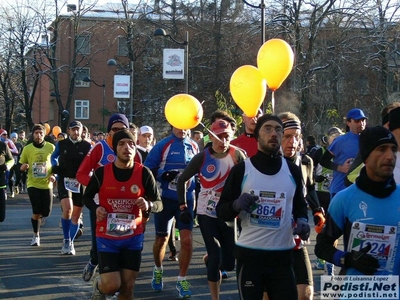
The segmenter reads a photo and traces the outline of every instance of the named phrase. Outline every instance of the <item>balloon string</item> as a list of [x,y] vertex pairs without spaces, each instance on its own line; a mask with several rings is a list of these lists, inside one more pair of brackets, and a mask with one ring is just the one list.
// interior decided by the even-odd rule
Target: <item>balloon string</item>
[[209,133],[210,134],[214,137],[219,141],[222,143],[223,143],[217,135],[210,130],[201,122],[199,124],[203,126]]
[[272,97],[271,102],[272,106],[271,104],[272,108],[272,113],[274,113],[275,102],[274,95],[274,91],[272,91]]

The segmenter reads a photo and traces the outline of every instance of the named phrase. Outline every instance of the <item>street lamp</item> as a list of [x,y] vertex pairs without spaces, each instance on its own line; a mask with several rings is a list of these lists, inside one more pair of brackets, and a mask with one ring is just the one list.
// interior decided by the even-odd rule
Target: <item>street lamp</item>
[[[132,122],[133,122],[133,104],[134,92],[133,88],[134,80],[134,65],[133,61],[130,61],[130,78],[131,82],[130,93],[130,114],[129,121]],[[107,61],[107,65],[110,66],[117,66],[121,68],[125,72],[127,72],[127,70],[120,65],[119,65],[115,59],[110,59]]]
[[[253,8],[257,8],[261,10],[261,47],[265,42],[265,8],[266,6],[264,0],[261,0],[260,4],[258,5],[254,5],[250,3],[245,0],[242,0],[245,4]],[[263,108],[263,112],[265,112],[265,98],[262,104]]]
[[103,95],[102,112],[102,130],[104,130],[105,126],[105,85],[105,79],[103,79],[103,83],[101,84],[96,83],[96,82],[89,77],[87,76],[86,75],[83,79],[84,82],[93,82],[96,86],[104,88],[103,89]]
[[256,8],[261,9],[261,44],[262,46],[265,42],[265,5],[264,0],[261,0],[261,3],[258,5],[254,5],[250,3],[245,0],[242,0],[244,3],[253,8]]
[[189,43],[189,33],[187,30],[185,33],[185,40],[182,42],[180,42],[175,39],[169,34],[167,34],[165,30],[160,28],[159,28],[155,30],[153,35],[156,36],[168,37],[174,42],[177,44],[186,46],[185,47],[185,67],[184,65],[185,71],[185,92],[187,95],[189,91],[188,87],[189,85],[188,83],[189,79],[188,74],[188,63]]

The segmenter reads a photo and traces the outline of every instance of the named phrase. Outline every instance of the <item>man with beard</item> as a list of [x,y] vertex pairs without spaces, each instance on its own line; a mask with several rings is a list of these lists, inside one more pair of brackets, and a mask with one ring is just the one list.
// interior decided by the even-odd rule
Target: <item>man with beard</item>
[[[87,186],[90,180],[92,172],[98,168],[114,161],[115,159],[115,154],[112,147],[112,141],[114,134],[122,130],[129,128],[129,122],[126,116],[122,114],[116,113],[109,118],[107,129],[108,135],[106,140],[99,140],[91,149],[81,164],[76,174],[76,178],[80,184]],[[98,260],[96,240],[95,232],[96,226],[96,214],[92,211],[90,211],[92,246],[90,252],[90,259],[83,270],[82,277],[84,281],[90,281],[93,277],[97,269],[98,264]]]
[[31,221],[34,234],[31,242],[31,246],[40,246],[40,237],[39,233],[41,216],[44,217],[48,217],[52,209],[53,197],[53,184],[57,178],[52,174],[51,155],[56,147],[53,144],[45,141],[46,128],[41,124],[35,124],[32,129],[32,142],[24,147],[19,161],[21,172],[28,171],[27,178],[27,183],[28,193],[32,207],[32,214]]
[[[149,169],[135,161],[136,139],[128,129],[116,132],[111,143],[116,156],[115,161],[104,166],[97,168],[90,180],[84,195],[84,203],[96,216],[96,233],[100,270],[100,277],[94,280],[92,299],[105,300],[107,295],[113,295],[119,290],[118,299],[133,299],[134,286],[140,267],[144,236],[144,215],[153,212],[158,212],[162,210],[162,205],[155,179]],[[99,203],[97,204],[93,199],[98,193]]]
[[[308,239],[310,231],[307,214],[307,208],[303,194],[300,170],[296,165],[282,157],[279,152],[283,131],[282,121],[275,115],[266,114],[259,118],[253,135],[257,141],[258,153],[238,164],[232,168],[223,190],[216,209],[218,218],[227,221],[233,221],[238,215],[241,220],[242,231],[236,243],[235,255],[237,260],[236,270],[240,299],[262,299],[265,290],[271,300],[280,299],[297,299],[297,293],[296,284],[292,268],[292,251],[294,246],[293,231],[304,240]],[[296,224],[294,229],[292,219]]]

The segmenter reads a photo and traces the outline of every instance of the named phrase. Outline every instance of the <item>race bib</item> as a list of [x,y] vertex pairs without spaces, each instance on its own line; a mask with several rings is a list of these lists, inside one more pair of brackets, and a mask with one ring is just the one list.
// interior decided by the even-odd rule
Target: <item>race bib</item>
[[45,178],[47,175],[47,166],[46,162],[34,162],[33,164],[32,173],[34,178]]
[[[169,183],[168,187],[170,190],[177,191],[177,185],[178,179],[181,174],[183,170],[169,170],[172,171],[177,171],[179,172],[175,178]],[[190,183],[190,180],[189,181]]]
[[325,178],[322,184],[322,189],[325,191],[329,192],[331,184],[333,177],[332,178],[331,174],[327,174],[326,180]]
[[393,272],[394,256],[394,248],[399,227],[382,225],[368,224],[356,221],[358,222],[353,222],[350,234],[348,249],[349,252],[353,250],[358,251],[370,244],[371,248],[368,253],[370,255],[378,259],[380,267],[377,269],[380,271],[384,271]]
[[207,205],[206,206],[206,211],[205,209],[206,214],[212,217],[216,217],[217,216],[216,211],[216,207],[218,202],[220,198],[221,193],[219,192],[209,191],[209,192],[206,196]]
[[64,183],[65,189],[72,192],[73,193],[80,193],[80,184],[75,178],[71,178],[65,177],[64,179]]
[[280,229],[284,214],[284,210],[286,203],[286,193],[282,192],[266,191],[254,191],[254,194],[260,196],[256,203],[252,208],[252,212],[250,216],[250,224],[257,226],[264,227],[272,229]]
[[131,214],[121,213],[109,213],[107,217],[107,225],[106,234],[110,236],[119,237],[133,235],[134,231],[136,227],[135,215]]

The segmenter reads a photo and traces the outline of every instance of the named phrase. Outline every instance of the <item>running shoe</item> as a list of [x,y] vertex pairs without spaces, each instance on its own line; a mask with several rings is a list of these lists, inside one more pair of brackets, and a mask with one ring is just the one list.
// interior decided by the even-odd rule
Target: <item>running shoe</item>
[[170,255],[168,258],[169,261],[178,261],[178,259],[176,255]]
[[64,239],[63,241],[63,245],[61,251],[61,253],[65,255],[70,254],[71,241],[68,239]]
[[334,265],[331,263],[327,262],[326,261],[324,270],[325,275],[332,276],[334,276]]
[[169,261],[178,261],[177,252],[176,250],[172,250],[171,249],[170,254],[168,258]]
[[106,300],[106,296],[99,291],[98,286],[98,282],[99,278],[95,278],[97,279],[93,280],[93,290],[91,299],[94,300]]
[[151,285],[154,290],[158,292],[162,290],[163,288],[163,282],[162,280],[163,270],[158,270],[154,268],[153,272],[153,276],[152,280]]
[[31,244],[29,245],[34,246],[40,246],[40,236],[36,236],[34,235],[31,241]]
[[324,270],[325,266],[325,261],[321,259],[318,258],[316,262],[314,264],[314,268],[317,270]]
[[199,226],[199,224],[197,218],[195,218],[193,222],[193,226],[194,228],[198,228]]
[[71,241],[70,246],[69,253],[67,254],[71,255],[75,255],[76,253],[74,246],[74,243],[72,242]]
[[95,273],[97,269],[97,265],[93,265],[90,260],[89,261],[85,267],[83,271],[82,276],[83,280],[87,282],[91,280]]
[[79,228],[75,237],[75,239],[77,239],[81,236],[83,235],[83,231],[82,227],[80,228]]
[[180,240],[180,233],[179,229],[175,229],[175,240]]
[[222,280],[223,279],[227,279],[228,278],[228,274],[227,271],[221,271]]
[[176,288],[179,294],[179,298],[191,298],[192,293],[191,292],[189,288],[190,287],[190,283],[186,280],[182,280],[184,281],[178,281],[176,285]]
[[10,198],[14,198],[15,196],[15,194],[13,190],[10,194]]
[[18,186],[15,186],[14,188],[14,192],[17,196],[20,192]]

